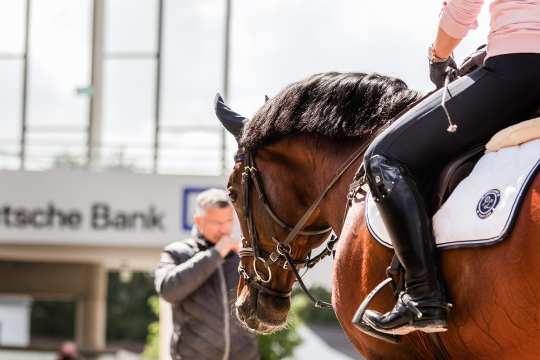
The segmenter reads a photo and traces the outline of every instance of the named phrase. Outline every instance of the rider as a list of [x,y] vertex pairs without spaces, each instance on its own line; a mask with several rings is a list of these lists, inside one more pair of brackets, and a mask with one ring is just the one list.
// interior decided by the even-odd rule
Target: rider
[[[447,88],[436,91],[401,116],[390,126],[377,136],[366,152],[364,159],[367,181],[391,238],[396,255],[405,271],[405,290],[401,293],[395,306],[390,312],[384,314],[371,310],[365,312],[363,320],[378,331],[394,334],[405,334],[413,331],[438,332],[447,330],[447,314],[449,310],[430,221],[418,184],[419,180],[428,173],[429,167],[445,162],[473,147],[487,142],[492,135],[503,128],[530,118],[540,106],[540,0],[526,1],[496,0],[490,6],[491,20],[486,59],[483,66],[473,72],[450,83]],[[476,27],[476,20],[482,5],[483,0],[447,0],[443,5],[436,40],[429,49],[430,78],[439,89],[443,86],[449,66],[456,67],[450,54],[469,30]],[[443,92],[447,92],[445,104],[448,115],[441,104]]]

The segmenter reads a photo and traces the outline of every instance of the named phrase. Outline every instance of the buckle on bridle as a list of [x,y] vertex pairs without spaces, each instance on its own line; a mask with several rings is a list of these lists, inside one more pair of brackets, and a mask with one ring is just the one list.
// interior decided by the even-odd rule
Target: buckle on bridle
[[276,252],[280,255],[284,257],[287,255],[289,255],[290,257],[292,249],[290,245],[284,245],[281,243],[277,243],[276,248]]
[[247,281],[251,280],[249,275],[246,271],[244,267],[240,264],[239,263],[238,269],[238,273]]
[[280,256],[281,255],[275,252],[272,252],[269,256],[269,260],[270,260],[272,264],[276,262],[279,258]]

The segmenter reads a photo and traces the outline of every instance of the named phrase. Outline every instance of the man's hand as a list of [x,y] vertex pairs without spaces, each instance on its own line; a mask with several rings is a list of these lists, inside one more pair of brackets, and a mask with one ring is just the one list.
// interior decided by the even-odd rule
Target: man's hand
[[239,249],[239,244],[237,240],[232,237],[227,235],[228,236],[224,236],[214,245],[215,249],[219,252],[222,257],[224,258],[228,255],[230,251],[238,251]]

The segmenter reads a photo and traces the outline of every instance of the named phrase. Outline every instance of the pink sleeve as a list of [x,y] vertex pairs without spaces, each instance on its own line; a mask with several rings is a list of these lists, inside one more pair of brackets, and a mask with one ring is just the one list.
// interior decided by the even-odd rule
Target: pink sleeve
[[441,15],[439,25],[451,37],[460,39],[464,37],[470,29],[474,29],[478,26],[477,18],[483,4],[483,0],[449,0],[443,2],[443,6],[441,11]]

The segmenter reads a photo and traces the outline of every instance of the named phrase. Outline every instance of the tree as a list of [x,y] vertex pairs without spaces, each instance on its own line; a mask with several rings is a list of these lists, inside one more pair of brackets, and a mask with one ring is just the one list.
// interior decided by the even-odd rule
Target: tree
[[[148,326],[148,330],[147,341],[146,345],[144,349],[144,358],[150,360],[159,360],[159,321],[152,321]],[[148,305],[151,310],[156,317],[159,317],[159,299],[156,294],[148,299]]]
[[120,277],[118,272],[111,272],[109,275],[107,299],[107,340],[126,340],[144,342],[146,338],[148,325],[157,319],[157,315],[148,306],[148,302],[150,297],[155,294],[152,278],[148,275],[144,273],[134,273],[130,282],[124,283],[120,281]]

